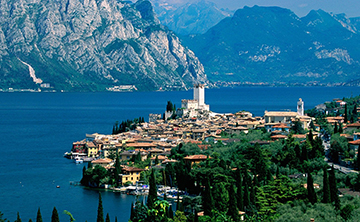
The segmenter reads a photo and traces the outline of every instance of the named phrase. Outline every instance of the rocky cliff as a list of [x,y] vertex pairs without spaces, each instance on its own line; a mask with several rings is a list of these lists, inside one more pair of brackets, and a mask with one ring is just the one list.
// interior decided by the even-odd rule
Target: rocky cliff
[[206,83],[207,79],[202,65],[196,57],[193,52],[182,46],[177,36],[162,26],[157,18],[149,1],[140,0],[134,4],[116,0],[9,0],[0,2],[0,88],[38,88],[42,83],[44,87],[66,90],[96,91],[119,85],[135,85],[139,90],[173,89],[183,89],[189,87],[196,82]]

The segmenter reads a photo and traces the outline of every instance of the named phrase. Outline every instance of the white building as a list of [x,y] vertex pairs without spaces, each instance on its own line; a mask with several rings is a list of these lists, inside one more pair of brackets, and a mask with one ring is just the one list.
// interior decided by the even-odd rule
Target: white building
[[297,112],[299,116],[304,116],[304,103],[300,97],[299,100],[297,103]]
[[205,102],[205,86],[202,84],[195,84],[194,87],[193,96],[193,100],[182,100],[181,107],[181,111],[183,116],[187,116],[192,117],[197,115],[199,111],[209,111],[209,105],[206,105]]

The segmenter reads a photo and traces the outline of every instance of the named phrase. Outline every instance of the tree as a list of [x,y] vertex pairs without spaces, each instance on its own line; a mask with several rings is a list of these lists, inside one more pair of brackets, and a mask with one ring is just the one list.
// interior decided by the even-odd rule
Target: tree
[[99,200],[98,205],[97,218],[97,222],[104,222],[104,215],[103,211],[102,198],[100,191],[99,193]]
[[42,216],[40,210],[40,208],[38,208],[36,220],[36,222],[42,222],[43,220],[42,221]]
[[298,121],[294,121],[292,126],[291,129],[292,130],[294,134],[303,134],[304,132],[304,130],[301,123]]
[[350,219],[351,219],[352,215],[352,213],[355,207],[353,205],[349,204],[348,204],[344,206],[341,210],[340,214],[342,218],[346,221]]
[[110,222],[110,218],[108,213],[107,213],[105,222]]
[[210,178],[207,178],[206,181],[205,191],[202,194],[202,203],[204,211],[204,215],[212,216],[212,211],[214,208],[214,201],[212,195],[210,182]]
[[234,187],[235,186],[231,184],[230,186],[229,195],[229,199],[228,212],[227,212],[229,216],[231,216],[234,221],[238,221],[239,219],[239,211],[237,207],[237,202]]
[[250,195],[249,190],[250,176],[249,176],[247,171],[245,171],[244,176],[244,185],[243,204],[245,211],[247,211],[250,205]]
[[340,210],[340,201],[339,199],[337,186],[335,172],[333,164],[329,173],[329,178],[330,196],[331,202],[334,203],[335,209],[336,211]]
[[335,122],[334,130],[334,134],[338,133],[339,132],[337,122]]
[[311,174],[309,170],[308,172],[307,183],[308,199],[310,203],[315,204],[317,201],[316,193],[314,189],[313,179]]
[[70,222],[71,222],[75,221],[74,217],[72,215],[69,211],[64,210],[64,212],[63,213],[69,216],[70,220]]
[[59,216],[56,208],[54,207],[52,212],[51,221],[52,222],[59,222],[60,220],[59,221]]
[[154,171],[154,169],[151,169],[151,174],[149,180],[149,193],[147,203],[148,208],[151,209],[154,207],[154,204],[157,199],[157,192],[156,181]]
[[347,123],[348,121],[348,114],[347,103],[345,104],[344,115],[344,123]]
[[115,173],[114,171],[115,176],[114,174],[115,182],[116,186],[119,186],[120,184],[120,178],[119,174],[120,175],[122,171],[122,168],[120,164],[120,160],[118,150],[116,150],[115,168]]
[[237,192],[236,194],[237,198],[237,203],[238,209],[242,211],[244,210],[243,199],[243,193],[242,188],[243,184],[242,179],[242,175],[240,169],[238,168],[236,172],[236,176]]
[[16,218],[15,222],[22,222],[22,221],[20,217],[19,212],[17,212],[17,220]]
[[330,191],[328,175],[327,171],[327,167],[324,167],[323,170],[324,175],[323,176],[323,197],[322,202],[325,203],[329,203],[331,202]]

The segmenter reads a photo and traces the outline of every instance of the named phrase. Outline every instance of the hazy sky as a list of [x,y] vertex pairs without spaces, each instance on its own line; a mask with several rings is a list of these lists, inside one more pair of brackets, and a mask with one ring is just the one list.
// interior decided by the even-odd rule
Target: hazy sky
[[[315,9],[322,9],[328,12],[332,12],[336,14],[341,13],[345,13],[349,17],[360,17],[360,0],[208,0],[216,3],[218,7],[223,8],[236,9],[244,7],[245,5],[250,6],[256,5],[263,6],[278,6],[289,9],[296,13],[299,17],[305,16],[310,10]],[[192,0],[190,1],[196,1]]]

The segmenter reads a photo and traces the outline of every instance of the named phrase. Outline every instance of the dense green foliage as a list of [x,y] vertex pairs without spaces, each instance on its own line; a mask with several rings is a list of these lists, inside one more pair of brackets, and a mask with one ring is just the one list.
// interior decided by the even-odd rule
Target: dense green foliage
[[112,133],[113,134],[118,134],[123,132],[127,132],[127,131],[136,129],[136,126],[140,124],[145,122],[144,117],[141,117],[137,118],[133,119],[135,120],[130,120],[122,121],[119,125],[119,123],[117,120],[113,126]]

